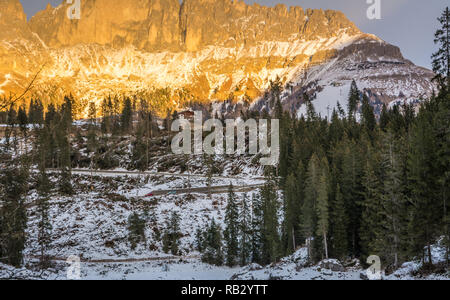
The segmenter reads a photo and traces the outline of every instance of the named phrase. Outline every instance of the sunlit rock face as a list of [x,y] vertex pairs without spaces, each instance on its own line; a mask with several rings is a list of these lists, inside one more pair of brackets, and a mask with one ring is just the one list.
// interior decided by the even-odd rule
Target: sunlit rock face
[[[246,5],[243,1],[220,0],[186,0],[181,3],[177,0],[81,0],[80,19],[70,19],[67,12],[71,5],[65,3],[55,8],[50,5],[27,21],[19,0],[0,0],[0,97],[20,92],[42,67],[30,96],[41,97],[45,103],[58,101],[65,94],[73,94],[84,107],[91,101],[99,102],[107,95],[145,95],[152,89],[169,87],[172,91],[180,90],[201,101],[248,98],[255,99],[261,96],[271,81],[278,77],[284,82],[298,87],[315,81],[325,85],[355,78],[385,104],[399,97],[388,92],[394,90],[409,98],[418,98],[431,93],[433,87],[429,82],[432,72],[415,66],[403,58],[399,49],[371,35],[364,34],[339,11],[304,10],[300,7]],[[176,108],[178,100],[174,98],[168,105]],[[385,90],[382,85],[388,81],[390,86]]]

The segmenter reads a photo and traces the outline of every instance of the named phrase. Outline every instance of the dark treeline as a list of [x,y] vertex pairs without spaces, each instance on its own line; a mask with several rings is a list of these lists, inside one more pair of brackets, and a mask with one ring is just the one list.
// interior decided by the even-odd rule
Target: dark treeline
[[[442,90],[438,95],[423,103],[417,115],[409,104],[391,110],[383,109],[378,123],[366,96],[361,96],[354,84],[350,96],[347,115],[335,110],[330,121],[317,117],[311,105],[307,117],[297,120],[283,114],[281,134],[283,147],[280,159],[279,173],[284,194],[283,210],[285,217],[282,229],[282,250],[289,253],[309,239],[311,259],[318,260],[328,257],[343,259],[351,257],[365,258],[372,254],[380,256],[385,266],[397,267],[403,262],[418,256],[431,263],[431,246],[440,236],[445,236],[448,244],[448,194],[450,97],[447,90]],[[355,117],[356,107],[360,107],[361,119],[358,123]]]
[[[196,249],[203,253],[203,261],[214,264],[243,265],[253,262],[263,265],[278,261],[281,257],[291,254],[301,246],[307,246],[310,264],[326,258],[336,258],[342,261],[358,258],[364,263],[369,255],[379,255],[385,269],[394,270],[404,262],[420,258],[426,263],[433,264],[431,246],[442,238],[448,254],[449,238],[449,207],[450,95],[446,89],[422,104],[418,114],[411,105],[396,106],[389,110],[385,107],[378,121],[367,99],[354,83],[349,96],[348,114],[335,109],[330,120],[320,118],[308,102],[308,116],[296,119],[276,108],[281,105],[275,103],[273,111],[275,117],[280,119],[282,148],[278,169],[266,168],[266,185],[249,200],[246,195],[240,200],[230,189],[223,230],[213,219],[206,230],[197,232]],[[283,191],[279,196],[277,186]]]

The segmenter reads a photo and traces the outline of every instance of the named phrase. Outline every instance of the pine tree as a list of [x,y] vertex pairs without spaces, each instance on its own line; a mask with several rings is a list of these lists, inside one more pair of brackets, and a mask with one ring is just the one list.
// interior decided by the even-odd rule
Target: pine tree
[[195,236],[195,248],[198,252],[202,253],[204,249],[204,234],[200,228],[197,228]]
[[344,261],[348,254],[348,246],[347,239],[348,241],[347,230],[347,216],[345,210],[345,206],[342,193],[339,185],[337,185],[335,194],[335,198],[331,205],[330,214],[330,234],[332,238],[331,243],[331,256],[337,258]]
[[240,245],[239,250],[240,248],[240,265],[243,266],[247,265],[250,261],[251,255],[251,238],[252,234],[251,229],[251,213],[248,201],[248,198],[246,194],[244,194],[241,204],[240,219],[239,223],[240,225],[240,240],[239,238]]
[[204,249],[202,257],[202,261],[206,263],[213,264],[219,266],[223,264],[222,238],[220,226],[217,225],[213,218],[204,235],[203,241],[204,245]]
[[130,130],[132,125],[132,115],[133,113],[132,108],[132,104],[130,98],[127,97],[124,102],[124,105],[122,110],[120,123],[121,123],[122,132],[125,133],[129,133]]
[[360,99],[360,92],[354,79],[351,84],[349,95],[348,104],[348,117],[350,118],[354,118]]
[[368,97],[365,95],[363,95],[362,108],[362,123],[367,133],[371,139],[372,141],[373,139],[373,133],[375,129],[376,125],[376,120],[373,107],[370,105]]
[[28,137],[27,132],[28,134],[28,119],[25,107],[24,106],[20,106],[18,111],[17,118],[20,130],[24,139],[24,140],[23,144],[21,141],[21,150],[23,153],[27,153]]
[[224,234],[226,249],[226,264],[229,266],[234,266],[238,257],[239,247],[238,239],[239,231],[239,214],[236,196],[233,191],[233,187],[230,183],[228,194],[228,200],[226,209],[225,214],[225,229]]
[[283,229],[284,242],[286,249],[285,254],[289,254],[293,252],[297,245],[296,238],[296,234],[295,234],[298,229],[298,215],[300,212],[300,207],[301,203],[299,197],[299,189],[298,182],[295,177],[295,176],[292,172],[287,178],[285,186],[284,195],[284,216]]
[[73,113],[72,108],[72,98],[66,97],[60,113],[61,118],[58,125],[55,129],[59,155],[58,156],[58,162],[60,170],[59,188],[60,192],[67,195],[71,195],[73,193],[73,189],[71,181],[71,154],[70,133],[72,125],[72,118]]
[[168,253],[169,251],[174,255],[178,255],[179,253],[179,240],[181,235],[180,230],[180,217],[178,213],[173,211],[169,221],[167,222],[166,226],[166,230],[163,235],[163,246],[164,252]]
[[400,155],[400,150],[399,143],[391,132],[387,132],[384,142],[382,157],[385,170],[384,188],[384,192],[381,198],[382,202],[380,207],[382,212],[382,230],[377,233],[376,239],[380,244],[377,253],[383,253],[382,258],[385,263],[393,266],[396,270],[402,261],[403,256],[404,235],[406,228],[406,200],[405,189],[406,185],[403,179],[405,176],[405,170],[402,157]]
[[132,163],[135,168],[141,171],[144,171],[148,169],[148,159],[147,161],[148,155],[147,157],[148,144],[146,143],[145,132],[145,128],[141,126],[139,126],[137,130],[135,138],[132,143]]
[[349,241],[348,242],[350,249],[350,255],[354,257],[359,257],[360,253],[360,231],[359,233],[362,212],[361,207],[364,197],[364,189],[362,181],[364,167],[364,163],[361,145],[354,141],[348,141],[344,148],[341,177],[339,182],[346,207],[346,211],[348,216],[348,229],[347,229]]
[[[408,160],[408,175],[410,183],[411,195],[413,206],[411,213],[410,229],[409,229],[412,251],[416,254],[422,254],[425,262],[432,263],[431,245],[435,241],[436,235],[439,229],[441,211],[438,199],[439,195],[435,194],[439,192],[438,182],[434,179],[442,172],[436,166],[436,143],[431,124],[433,113],[427,109],[427,103],[421,109],[412,127],[410,141],[410,148]],[[426,254],[423,252],[424,246],[427,249]]]
[[363,180],[364,192],[364,199],[361,205],[362,209],[360,236],[361,242],[362,258],[363,262],[369,256],[377,253],[377,248],[376,243],[382,229],[382,224],[383,220],[382,215],[383,178],[383,175],[381,165],[381,160],[377,151],[369,147],[368,158],[364,170]]
[[450,246],[450,202],[448,198],[450,193],[449,189],[450,187],[450,157],[449,153],[450,145],[450,118],[448,117],[450,114],[450,92],[441,92],[439,96],[436,99],[436,110],[434,114],[434,120],[433,125],[437,143],[437,159],[438,163],[436,167],[438,170],[447,170],[440,173],[438,181],[440,187],[439,192],[439,196],[442,212],[442,219],[444,240],[447,250],[446,256],[447,266],[450,264],[449,258]]
[[37,185],[37,191],[39,195],[37,209],[39,218],[38,229],[38,243],[40,247],[40,262],[41,268],[47,268],[49,265],[48,251],[50,246],[52,226],[49,217],[49,201],[51,185],[50,181],[46,172],[48,143],[50,138],[49,132],[47,127],[44,127],[38,130],[38,136],[37,149],[38,157],[39,175]]
[[262,249],[262,263],[267,264],[277,262],[281,255],[281,246],[279,233],[278,212],[278,206],[277,184],[274,175],[274,170],[268,167],[265,171],[265,175],[266,181],[260,192],[263,210],[263,229],[262,242],[263,240]]
[[23,261],[23,250],[25,246],[26,234],[25,230],[27,225],[27,215],[24,200],[27,189],[27,183],[29,176],[28,167],[25,163],[21,166],[14,165],[9,162],[5,162],[9,165],[4,165],[0,172],[0,227],[0,261],[18,267],[22,265]]
[[128,233],[129,231],[128,239],[130,243],[132,249],[134,250],[140,242],[145,241],[145,227],[146,223],[145,219],[141,217],[138,213],[134,212],[129,216],[128,221]]
[[385,104],[383,104],[382,110],[380,115],[379,122],[380,129],[385,132],[389,123],[389,114],[387,108]]
[[328,202],[328,181],[326,173],[323,170],[319,180],[319,184],[317,188],[317,204],[316,208],[317,218],[317,235],[322,237],[323,239],[324,250],[325,258],[328,259],[328,249],[327,238],[329,225]]
[[48,252],[51,242],[51,238],[52,226],[49,218],[49,199],[50,183],[47,175],[45,171],[41,171],[41,172],[38,184],[38,190],[39,196],[37,209],[39,218],[38,229],[38,243],[40,247],[40,264],[42,268],[47,268],[49,263]]
[[29,120],[30,123],[39,125],[43,124],[44,120],[44,108],[42,103],[41,100],[37,99],[34,102],[32,117],[32,120]]
[[260,196],[258,193],[252,195],[252,209],[251,230],[252,234],[251,245],[251,252],[252,262],[262,264],[262,251],[264,222],[263,221],[263,207]]
[[303,234],[306,238],[306,242],[308,249],[308,260],[312,261],[313,257],[312,248],[312,243],[315,232],[316,224],[316,202],[318,198],[318,192],[317,188],[320,183],[320,163],[318,158],[316,154],[313,154],[309,162],[308,167],[306,178],[305,189],[305,197],[304,202],[301,209],[300,221]]
[[432,62],[433,70],[436,74],[435,78],[438,82],[442,90],[447,90],[450,86],[450,12],[449,7],[446,7],[440,18],[438,18],[439,23],[441,24],[441,28],[436,31],[434,40],[435,44],[440,45],[438,51],[432,55]]

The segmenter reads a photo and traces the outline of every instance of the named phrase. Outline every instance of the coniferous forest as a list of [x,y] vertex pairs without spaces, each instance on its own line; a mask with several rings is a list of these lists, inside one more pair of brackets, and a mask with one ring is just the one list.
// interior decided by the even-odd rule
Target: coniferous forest
[[[241,118],[275,118],[280,120],[281,151],[278,166],[264,169],[265,185],[257,190],[239,197],[229,186],[223,227],[213,218],[207,226],[195,231],[195,247],[204,262],[215,265],[244,266],[253,263],[268,265],[292,254],[301,247],[306,247],[309,263],[314,264],[328,258],[346,261],[358,258],[364,265],[370,255],[379,255],[384,270],[391,273],[404,263],[419,258],[429,270],[448,268],[450,241],[450,189],[450,85],[448,23],[449,13],[447,8],[440,19],[442,27],[436,33],[436,42],[440,49],[433,55],[436,90],[431,98],[422,100],[419,106],[406,103],[393,106],[384,106],[380,114],[376,114],[368,98],[353,80],[346,107],[339,107],[326,117],[317,114],[311,101],[304,95],[307,114],[299,117],[284,111],[281,99],[282,83],[273,82],[267,96],[270,110],[261,112],[248,110],[242,113]],[[69,95],[60,106],[49,105],[45,109],[40,99],[33,99],[28,107],[10,104],[0,118],[7,123],[0,165],[0,262],[20,267],[24,262],[23,251],[26,241],[27,208],[25,204],[26,195],[32,188],[38,195],[36,214],[39,218],[40,263],[44,269],[49,263],[46,256],[53,231],[48,211],[51,194],[55,192],[69,196],[74,194],[71,170],[76,167],[107,169],[119,167],[113,147],[129,136],[132,156],[127,167],[133,170],[147,171],[154,143],[170,151],[170,123],[177,118],[176,113],[167,114],[162,127],[157,125],[155,113],[146,102],[128,98],[121,104],[110,98],[103,102],[101,109],[102,118],[98,118],[95,104],[90,110],[89,123],[83,132],[73,124],[76,107],[75,100]],[[168,218],[161,236],[164,252],[177,256],[180,251],[180,216],[174,212]],[[135,212],[128,220],[129,241],[132,247],[146,242],[144,227],[146,221],[143,215]],[[432,247],[438,241],[446,246],[446,263],[437,265],[433,260]],[[75,146],[84,141],[88,144],[89,159],[82,160]],[[57,183],[50,182],[48,169],[59,169]],[[207,162],[213,174],[213,164]],[[32,177],[32,169],[38,172]]]

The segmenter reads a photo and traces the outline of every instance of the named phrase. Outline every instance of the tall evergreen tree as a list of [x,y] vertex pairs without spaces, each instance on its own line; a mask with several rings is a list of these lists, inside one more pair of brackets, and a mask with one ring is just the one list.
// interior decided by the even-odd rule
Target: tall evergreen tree
[[345,210],[345,206],[342,193],[341,192],[339,183],[336,188],[335,197],[331,204],[330,215],[330,234],[332,238],[331,241],[331,255],[341,260],[345,260],[348,254],[348,250],[347,223],[347,216]]
[[354,117],[357,110],[360,99],[360,92],[354,79],[351,84],[349,95],[348,104],[348,116],[349,118],[353,118]]
[[0,261],[18,267],[22,265],[23,261],[23,251],[25,246],[26,234],[25,230],[27,225],[27,217],[24,198],[27,190],[27,184],[29,176],[28,167],[26,164],[19,166],[11,164],[4,165],[0,172],[0,234]]
[[362,123],[364,127],[364,128],[371,139],[372,141],[373,139],[373,133],[375,129],[376,125],[376,120],[373,107],[370,105],[368,97],[365,95],[363,95],[362,106],[361,111],[362,109]]
[[263,233],[264,226],[263,215],[263,207],[260,196],[257,192],[252,195],[252,209],[251,230],[252,234],[251,238],[251,252],[252,262],[262,264],[262,255]]
[[207,263],[212,264],[219,266],[223,264],[224,257],[222,247],[222,236],[220,226],[216,224],[215,220],[213,218],[205,233],[203,239],[203,243],[204,251],[202,257],[202,261]]
[[240,244],[240,265],[243,266],[247,265],[250,261],[251,257],[251,238],[252,234],[251,229],[251,213],[249,205],[249,200],[246,194],[244,194],[241,204],[240,218],[239,222],[240,226],[239,231],[240,229],[240,236],[239,240]]
[[328,180],[326,172],[322,170],[319,180],[317,188],[317,204],[316,208],[317,218],[317,236],[321,236],[323,240],[324,254],[325,258],[328,259],[328,247],[327,238],[329,227],[329,217],[328,208],[329,210],[328,201]]
[[405,174],[404,159],[400,156],[401,145],[391,132],[387,132],[384,140],[382,157],[385,170],[384,188],[384,192],[381,198],[381,205],[380,209],[382,213],[382,230],[377,233],[376,240],[382,245],[378,245],[377,253],[383,253],[382,258],[385,263],[389,265],[393,265],[394,269],[398,268],[402,261],[404,252],[403,250],[405,241],[404,239],[406,227],[406,197],[405,192],[406,184],[403,180]]
[[[131,249],[135,249],[140,242],[145,241],[146,237],[145,236],[145,223],[146,225],[145,219],[140,216],[137,212],[134,212],[129,216],[128,221],[128,234],[129,232],[128,239],[131,245]],[[164,247],[163,245],[163,250],[167,250]]]
[[122,110],[120,123],[121,123],[122,132],[125,133],[129,133],[130,130],[132,126],[132,122],[133,112],[132,106],[131,99],[127,97],[124,102],[123,108]]
[[[411,245],[413,253],[418,254],[422,254],[424,261],[432,263],[431,245],[435,240],[436,234],[439,230],[439,220],[441,213],[439,201],[435,201],[439,196],[435,194],[440,190],[435,179],[442,171],[435,167],[438,162],[436,158],[436,143],[431,122],[434,114],[428,108],[430,104],[425,104],[421,109],[412,128],[409,147],[408,170],[413,207],[411,211],[412,218],[410,223]],[[425,245],[427,250],[425,255],[423,251]]]
[[281,255],[281,246],[279,233],[278,212],[279,205],[278,204],[277,185],[273,169],[267,168],[265,171],[265,175],[266,181],[260,192],[261,196],[263,211],[263,232],[262,263],[267,264],[277,262]]
[[313,154],[308,164],[308,168],[307,173],[305,187],[305,197],[303,205],[301,209],[300,221],[303,234],[307,238],[306,242],[308,249],[308,257],[310,261],[313,260],[313,255],[312,242],[314,238],[316,227],[316,211],[318,195],[318,189],[320,182],[320,177],[321,173],[320,168],[320,163],[319,159],[316,154]]
[[181,235],[180,230],[180,217],[178,213],[176,212],[172,212],[170,219],[167,223],[165,232],[163,235],[163,249],[164,249],[166,253],[170,250],[170,252],[174,255],[178,255],[179,253],[179,240]]
[[432,56],[432,62],[433,70],[436,74],[435,78],[438,82],[442,90],[447,90],[450,86],[450,11],[447,6],[441,16],[438,20],[442,27],[438,29],[435,34],[435,44],[439,45],[439,49]]
[[72,167],[71,163],[71,148],[70,137],[73,117],[72,104],[73,99],[69,97],[65,97],[65,101],[61,108],[59,112],[55,114],[54,120],[51,122],[57,126],[52,127],[55,132],[56,141],[58,148],[58,168],[60,169],[59,188],[60,192],[67,195],[71,195],[73,193],[73,189],[71,181],[71,171]]
[[46,171],[47,163],[47,152],[50,136],[49,131],[47,127],[38,128],[38,136],[37,149],[38,157],[39,175],[37,185],[37,191],[39,195],[37,209],[39,218],[38,227],[38,243],[40,247],[40,264],[42,268],[47,268],[49,265],[48,251],[51,243],[51,235],[52,227],[49,215],[49,203],[51,184]]
[[339,182],[346,207],[346,212],[348,216],[348,229],[347,229],[349,241],[348,241],[351,256],[356,257],[360,256],[360,231],[359,233],[362,212],[361,205],[364,198],[364,189],[362,181],[363,176],[364,162],[362,151],[362,145],[351,139],[344,147],[341,178]]
[[361,205],[362,209],[360,236],[361,242],[361,255],[363,262],[369,256],[377,253],[376,241],[382,230],[382,221],[383,223],[382,210],[383,184],[384,177],[381,166],[381,159],[378,151],[372,148],[369,148],[367,161],[365,165],[363,177],[364,195],[364,199]]
[[299,184],[292,172],[287,178],[284,191],[284,203],[283,240],[286,249],[285,254],[289,254],[293,252],[297,245],[296,236],[296,232],[299,228],[298,223],[298,216],[300,212],[301,203],[299,197],[298,186]]
[[239,237],[239,214],[237,201],[235,193],[234,193],[232,184],[230,184],[228,194],[228,200],[225,213],[225,229],[224,234],[226,249],[226,264],[229,266],[234,266],[236,263],[238,258],[239,250],[238,235]]

